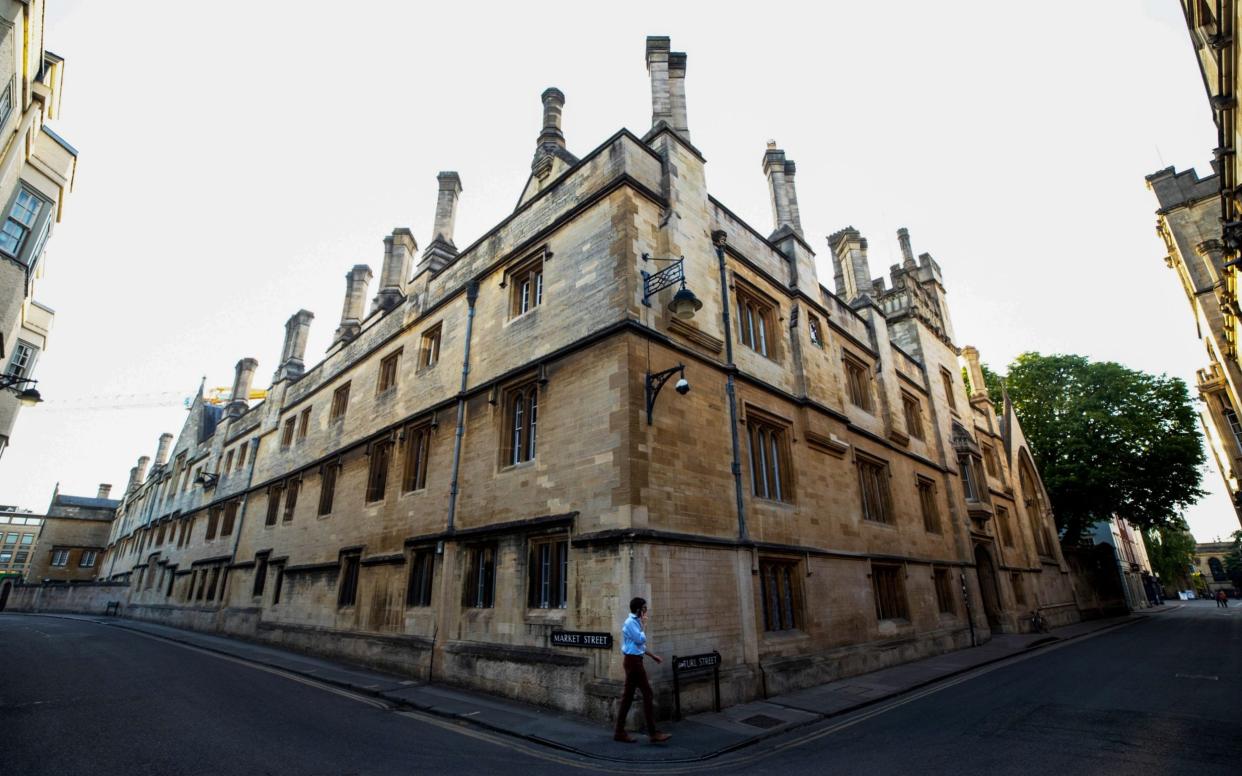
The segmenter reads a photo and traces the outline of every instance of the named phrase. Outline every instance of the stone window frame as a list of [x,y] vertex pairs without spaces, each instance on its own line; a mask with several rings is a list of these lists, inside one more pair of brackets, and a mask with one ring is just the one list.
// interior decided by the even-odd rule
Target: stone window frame
[[792,448],[793,425],[791,421],[748,404],[745,408],[744,422],[746,429],[749,466],[752,484],[752,497],[766,501],[787,504],[796,504],[796,483],[794,475]]
[[349,402],[351,382],[346,382],[334,390],[330,411],[329,420],[330,423],[342,423],[347,412]]
[[237,526],[238,513],[240,510],[240,499],[231,499],[224,504],[221,510],[221,524],[219,537],[231,536]]
[[918,493],[924,529],[926,533],[943,534],[943,524],[937,498],[937,491],[935,479],[916,474],[916,488]]
[[317,516],[321,518],[331,515],[334,507],[336,486],[343,464],[343,460],[339,457],[325,462],[320,467],[320,491],[317,509]]
[[266,550],[255,553],[255,570],[253,575],[252,588],[252,598],[261,598],[265,592],[267,574],[270,562],[271,550]]
[[341,550],[339,558],[339,568],[337,584],[337,609],[356,607],[360,580],[361,549]]
[[995,447],[986,442],[981,442],[980,445],[986,474],[993,479],[1000,479],[1001,475],[1000,462]]
[[247,454],[247,450],[249,446],[249,440],[245,440],[240,444],[239,444],[237,449],[236,466],[235,471],[240,471],[246,462]]
[[958,410],[956,400],[952,373],[944,367],[940,367],[940,372],[942,383],[949,409],[952,413],[956,414]]
[[295,416],[288,416],[282,425],[280,444],[281,451],[289,450],[293,445],[296,431],[296,424],[297,420]]
[[540,377],[532,376],[513,383],[500,392],[501,412],[500,469],[507,469],[529,464],[536,460],[538,449],[537,441],[542,387]]
[[281,515],[280,506],[281,498],[285,485],[283,481],[269,485],[267,492],[267,509],[264,526],[266,528],[270,528],[276,526],[279,522]]
[[544,263],[550,256],[546,246],[542,246],[533,253],[515,262],[505,269],[501,286],[509,288],[508,320],[513,321],[537,311],[542,304],[544,295]]
[[368,467],[364,503],[369,505],[383,502],[387,495],[389,474],[392,468],[396,438],[391,432],[371,441],[366,446],[366,455],[368,459]]
[[926,441],[926,430],[922,403],[919,398],[909,392],[902,390],[901,395],[902,405],[908,433],[912,437],[921,441]]
[[380,362],[376,385],[376,397],[381,397],[396,389],[399,381],[399,372],[400,360],[404,347],[400,347],[383,357]]
[[851,404],[868,413],[874,414],[875,408],[871,371],[865,360],[848,351],[843,350],[842,361],[848,398]]
[[[208,518],[205,536],[205,541],[210,542],[216,539],[219,526],[220,514],[220,509],[219,505],[208,507]],[[140,552],[142,548],[140,544]]]
[[15,76],[9,79],[0,95],[0,128],[6,124],[12,113],[13,103],[12,99]]
[[65,567],[68,565],[70,552],[68,549],[52,549],[50,566],[55,567]]
[[1013,533],[1013,528],[1010,524],[1010,511],[1006,506],[999,504],[994,505],[995,515],[995,519],[998,526],[1001,540],[1003,546],[1009,548],[1015,548]]
[[891,621],[910,622],[910,612],[907,592],[905,583],[906,571],[902,563],[886,563],[871,561],[869,575],[871,579],[877,622]]
[[757,609],[765,633],[777,633],[806,630],[804,610],[805,598],[801,580],[804,575],[801,568],[802,560],[790,557],[761,555],[758,561],[759,591],[760,605]]
[[231,449],[226,452],[222,469],[222,474],[226,474],[232,471],[234,459],[234,450]]
[[569,535],[567,531],[559,531],[552,534],[535,535],[527,538],[527,610],[560,610],[568,608],[569,594]]
[[821,349],[825,347],[823,335],[823,329],[818,317],[808,312],[807,315],[807,323],[808,337],[811,344]]
[[892,471],[888,461],[870,454],[855,449],[854,460],[859,482],[862,519],[869,523],[896,527],[897,517],[892,500],[891,485]]
[[283,587],[284,578],[285,560],[279,561],[271,561],[270,565],[274,570],[274,574],[272,604],[274,606],[279,604]]
[[938,612],[943,615],[957,616],[956,595],[954,591],[951,568],[933,567],[932,572],[932,579],[937,601]]
[[737,316],[737,333],[738,343],[745,346],[757,354],[777,363],[781,362],[781,352],[778,320],[780,308],[779,303],[735,273],[733,279],[734,298],[732,303]]
[[296,437],[298,442],[306,439],[308,435],[312,406],[306,406],[299,414],[299,420],[297,433]]
[[409,570],[407,577],[405,607],[410,608],[422,608],[432,606],[435,575],[435,562],[436,554],[434,544],[410,548],[407,559]]
[[418,361],[418,370],[433,369],[440,359],[443,328],[443,322],[441,321],[429,327],[421,334]]
[[402,430],[399,436],[401,447],[401,480],[400,491],[403,495],[425,489],[430,453],[430,445],[433,426],[431,418],[407,424]]
[[302,484],[302,479],[300,475],[296,475],[286,478],[283,483],[284,503],[283,507],[280,511],[281,517],[281,524],[293,523],[298,499]]
[[499,545],[495,540],[468,545],[466,549],[467,563],[464,564],[463,595],[463,608],[487,609],[495,607],[496,570],[499,564]]

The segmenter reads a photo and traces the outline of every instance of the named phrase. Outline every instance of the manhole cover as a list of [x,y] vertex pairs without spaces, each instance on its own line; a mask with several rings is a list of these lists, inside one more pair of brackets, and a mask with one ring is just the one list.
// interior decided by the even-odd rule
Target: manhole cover
[[742,723],[756,727],[763,728],[771,728],[785,724],[783,720],[766,715],[759,714],[741,720]]

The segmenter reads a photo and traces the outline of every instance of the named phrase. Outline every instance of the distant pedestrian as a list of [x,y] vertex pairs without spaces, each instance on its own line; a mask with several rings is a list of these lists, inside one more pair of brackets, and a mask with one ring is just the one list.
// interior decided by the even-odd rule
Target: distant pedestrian
[[642,597],[634,597],[630,603],[630,615],[622,626],[622,641],[623,663],[626,679],[615,727],[614,740],[633,744],[636,740],[625,732],[625,723],[632,704],[635,691],[641,691],[647,734],[653,743],[666,741],[672,736],[656,729],[653,705],[653,692],[647,676],[643,662],[644,656],[649,656],[658,664],[662,662],[661,658],[647,650],[645,628],[648,612],[647,602]]
[[1218,591],[1216,598],[1218,608],[1228,608],[1228,597],[1225,591],[1223,589]]

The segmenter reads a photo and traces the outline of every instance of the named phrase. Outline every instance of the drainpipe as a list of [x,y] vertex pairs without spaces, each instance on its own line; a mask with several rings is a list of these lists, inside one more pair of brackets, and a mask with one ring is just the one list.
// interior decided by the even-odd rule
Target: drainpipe
[[472,281],[467,288],[468,315],[466,325],[461,384],[457,407],[457,414],[451,476],[451,483],[448,507],[446,532],[451,535],[455,529],[455,517],[459,484],[459,469],[464,428],[464,419],[469,370],[472,329],[479,286],[477,281]]
[[739,449],[738,420],[735,384],[736,365],[734,364],[726,264],[724,250],[728,234],[723,230],[712,231],[712,237],[718,260],[720,279],[723,324],[724,328],[727,379],[726,390],[729,405],[732,452],[731,470],[734,478],[739,542],[749,541],[745,517],[744,499]]

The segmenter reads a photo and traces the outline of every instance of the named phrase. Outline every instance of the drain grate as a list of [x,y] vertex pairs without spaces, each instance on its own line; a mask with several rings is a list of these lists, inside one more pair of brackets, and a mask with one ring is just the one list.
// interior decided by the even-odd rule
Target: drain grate
[[742,723],[755,727],[767,729],[786,724],[783,720],[762,714],[758,714],[741,720]]

